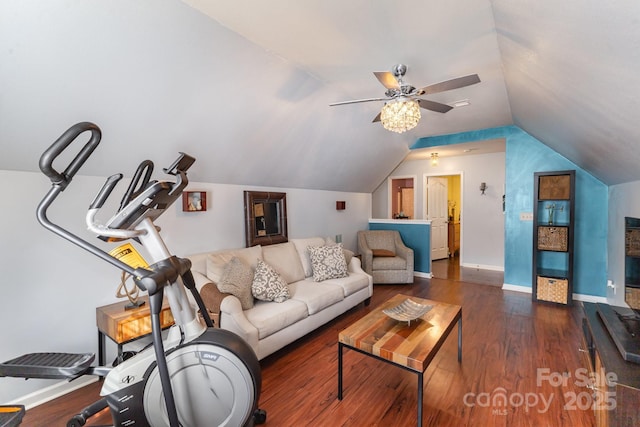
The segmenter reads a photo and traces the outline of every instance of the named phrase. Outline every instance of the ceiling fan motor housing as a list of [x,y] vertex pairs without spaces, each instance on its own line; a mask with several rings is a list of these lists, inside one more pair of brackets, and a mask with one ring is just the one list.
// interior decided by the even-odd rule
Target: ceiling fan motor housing
[[407,70],[407,66],[403,64],[396,64],[392,69],[393,73],[396,78],[402,78],[405,74]]

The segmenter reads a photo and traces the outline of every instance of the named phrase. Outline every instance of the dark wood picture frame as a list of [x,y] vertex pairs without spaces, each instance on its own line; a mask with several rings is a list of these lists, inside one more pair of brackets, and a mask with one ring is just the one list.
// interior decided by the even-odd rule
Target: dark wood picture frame
[[245,232],[246,238],[246,246],[249,247],[257,245],[269,245],[288,241],[287,224],[286,193],[271,192],[244,191]]
[[205,191],[184,191],[182,194],[182,208],[184,212],[202,212],[207,210],[207,199]]

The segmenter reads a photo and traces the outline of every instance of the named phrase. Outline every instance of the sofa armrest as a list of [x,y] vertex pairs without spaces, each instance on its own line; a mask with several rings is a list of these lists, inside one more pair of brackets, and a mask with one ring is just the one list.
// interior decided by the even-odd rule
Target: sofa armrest
[[349,272],[360,273],[364,272],[360,258],[354,255],[351,259],[347,267]]
[[235,333],[241,337],[250,344],[255,350],[258,345],[258,331],[246,318],[239,299],[232,294],[220,292],[217,287],[213,282],[209,281],[202,288],[200,292],[206,307],[210,313],[219,314],[218,326]]
[[220,327],[235,333],[245,340],[255,351],[258,347],[259,341],[259,334],[257,328],[250,323],[246,317],[243,310],[239,299],[232,295],[224,297],[220,305]]
[[210,313],[220,313],[220,307],[223,299],[232,294],[224,293],[220,292],[217,287],[213,282],[210,281],[201,288],[200,293],[205,305],[205,306]]
[[196,289],[200,292],[205,285],[213,282],[208,277],[203,274],[193,270],[191,270],[192,276],[193,276],[196,287]]
[[363,274],[367,276],[369,282],[370,294],[374,293],[373,292],[373,279],[372,275],[363,270],[361,266],[361,261],[358,257],[354,256],[348,265],[348,272],[356,274]]

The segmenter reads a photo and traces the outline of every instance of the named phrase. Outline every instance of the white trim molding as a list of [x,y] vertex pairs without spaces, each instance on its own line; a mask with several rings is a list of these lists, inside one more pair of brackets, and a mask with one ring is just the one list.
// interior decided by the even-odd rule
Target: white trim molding
[[[584,294],[578,294],[574,293],[572,297],[574,300],[586,302],[597,303],[607,303],[606,297],[588,295]],[[505,290],[525,293],[532,294],[532,288],[526,286],[506,284],[503,284],[502,289]]]
[[8,403],[11,405],[24,405],[27,410],[50,401],[95,382],[99,380],[97,376],[87,376],[71,381],[62,381],[23,396]]

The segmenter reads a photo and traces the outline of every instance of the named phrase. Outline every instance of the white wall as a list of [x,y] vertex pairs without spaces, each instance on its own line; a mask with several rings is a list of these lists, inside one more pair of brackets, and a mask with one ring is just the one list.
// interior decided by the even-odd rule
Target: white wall
[[[97,352],[97,332],[95,324],[95,307],[116,302],[115,294],[120,275],[118,270],[43,228],[36,220],[36,206],[51,186],[43,174],[0,170],[0,180],[5,183],[0,228],[0,270],[2,274],[0,305],[0,360],[5,361],[25,353],[44,351],[51,352]],[[190,183],[188,189],[207,192],[208,211],[204,212],[182,212],[180,203],[176,203],[157,221],[169,250],[179,256],[205,251],[244,246],[244,190],[266,190],[287,192],[288,233],[290,238],[315,236],[332,237],[342,233],[345,248],[356,249],[356,231],[367,228],[367,222],[371,215],[371,194],[199,183]],[[117,246],[104,243],[85,230],[84,216],[90,203],[106,178],[77,175],[50,210],[48,218],[100,247],[108,250]],[[0,377],[0,403],[11,401],[55,382],[48,380],[28,380]],[[116,206],[129,182],[122,181],[112,195],[110,206]],[[346,200],[346,211],[335,211],[336,200]],[[105,207],[101,219],[104,223],[113,213]],[[109,345],[111,361],[116,345]],[[157,171],[168,165],[155,165]],[[130,175],[129,171],[114,171]],[[159,172],[154,176],[163,179]]]
[[625,267],[624,263],[625,255],[625,240],[624,231],[625,225],[624,220],[625,216],[640,218],[640,199],[638,195],[640,192],[640,181],[636,181],[629,183],[614,185],[609,187],[609,207],[608,228],[608,279],[613,281],[615,285],[615,291],[607,287],[607,298],[609,303],[618,306],[626,306],[624,299],[624,289]]
[[[461,265],[500,270],[504,270],[504,216],[502,212],[502,197],[504,193],[505,175],[505,152],[488,154],[440,158],[438,166],[432,166],[429,160],[412,160],[403,162],[389,175],[396,176],[416,175],[418,179],[415,188],[415,202],[417,206],[417,218],[424,218],[424,175],[461,175],[462,212],[461,227]],[[375,190],[372,196],[372,212],[375,218],[387,218],[388,194],[387,180]],[[488,187],[484,196],[479,192],[480,182],[486,182]]]

